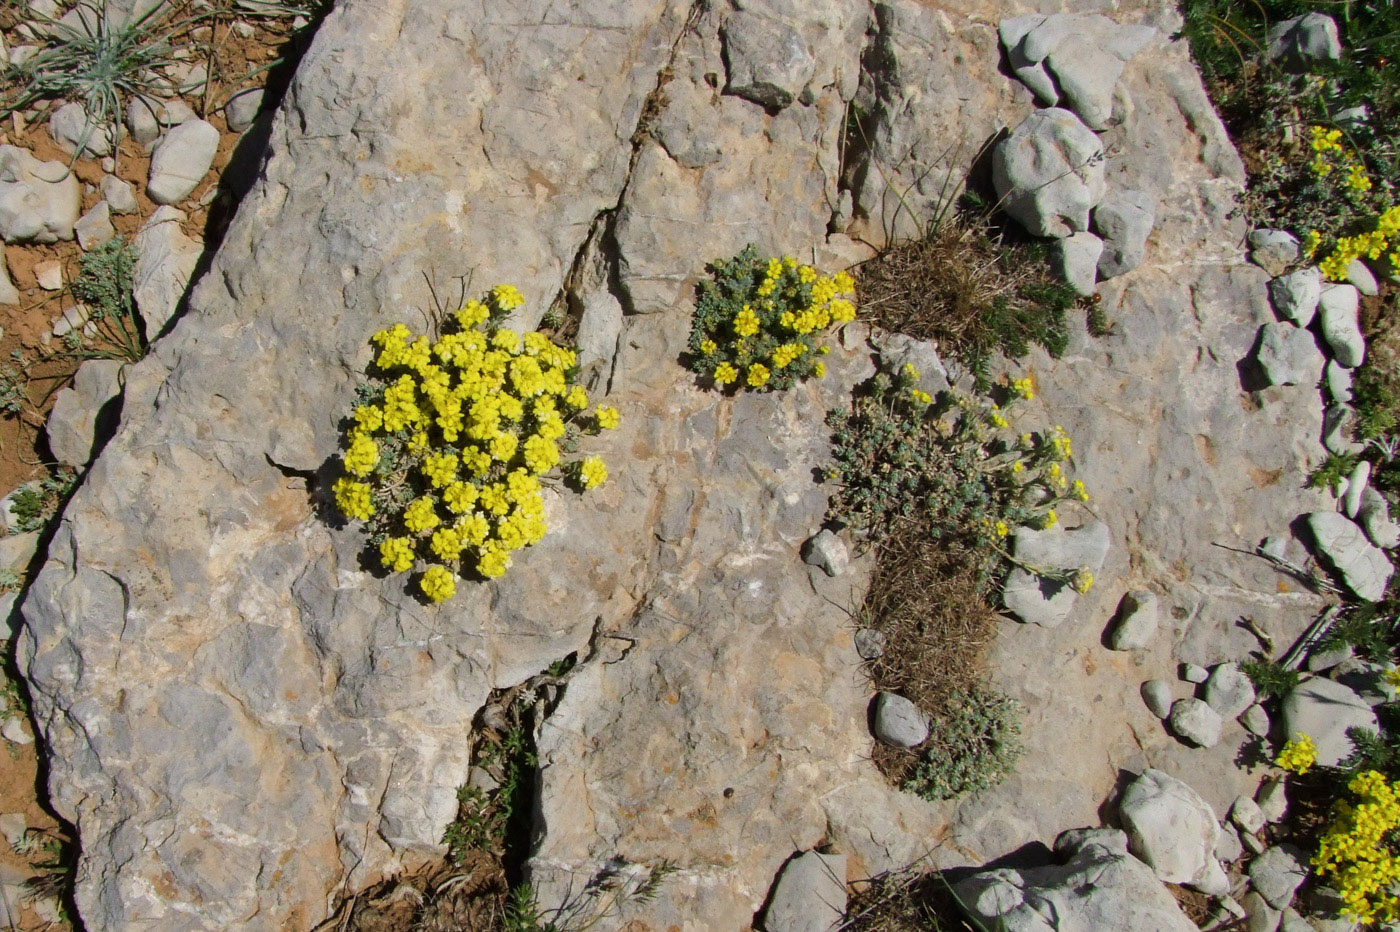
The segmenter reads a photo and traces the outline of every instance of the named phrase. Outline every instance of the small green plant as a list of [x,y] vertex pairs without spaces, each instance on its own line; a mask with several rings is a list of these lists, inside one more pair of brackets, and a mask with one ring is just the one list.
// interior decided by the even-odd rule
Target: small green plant
[[1262,697],[1283,698],[1300,683],[1300,675],[1297,670],[1288,669],[1268,659],[1254,659],[1242,663],[1241,667],[1250,680],[1258,694]]
[[10,509],[16,520],[18,532],[38,531],[42,529],[59,509],[71,491],[77,477],[64,467],[36,481],[20,487],[10,499]]
[[707,266],[713,277],[698,284],[687,359],[692,370],[715,386],[782,391],[811,376],[822,377],[826,367],[821,358],[827,347],[819,346],[814,336],[829,328],[855,319],[855,306],[848,297],[855,284],[844,271],[829,278],[790,257],[764,259],[752,244],[731,260],[718,260]]
[[[399,574],[425,562],[418,584],[429,601],[442,602],[455,594],[457,573],[473,572],[486,579],[500,577],[510,567],[512,552],[538,542],[546,532],[541,478],[553,472],[581,433],[612,429],[620,422],[617,409],[602,405],[587,415],[588,398],[582,386],[572,383],[577,373],[576,354],[536,331],[520,334],[501,325],[504,316],[524,302],[519,292],[510,285],[498,285],[482,300],[468,301],[455,315],[448,332],[416,337],[401,323],[376,333],[371,340],[379,349],[367,383],[359,387],[342,460],[345,474],[333,484],[335,503],[344,516],[363,522],[385,570]],[[563,472],[580,491],[596,488],[608,478],[601,458],[589,456],[565,465]]]
[[908,365],[894,376],[878,373],[848,411],[832,411],[827,417],[833,433],[833,461],[827,477],[836,487],[830,501],[831,516],[880,540],[890,535],[901,522],[923,522],[932,538],[957,537],[970,540],[970,546],[997,545],[1017,526],[1052,527],[1058,522],[1057,506],[1068,500],[1087,501],[1089,496],[1081,481],[1070,482],[1066,473],[1073,452],[1070,437],[1057,427],[1047,432],[1017,432],[1011,423],[1016,400],[1034,396],[1030,378],[1014,380],[1002,390],[1004,406],[947,389],[935,399],[917,388],[918,372]]
[[0,592],[19,592],[23,587],[23,579],[21,575],[11,568],[0,569]]
[[116,358],[134,362],[144,358],[147,348],[134,298],[135,249],[119,236],[83,254],[80,260],[79,273],[71,287],[72,295],[87,308],[89,321],[96,326],[98,339],[89,342],[86,356]]
[[1321,489],[1325,488],[1334,490],[1348,477],[1361,458],[1355,453],[1329,453],[1322,463],[1308,474],[1305,487]]
[[37,15],[35,19],[48,37],[44,48],[19,65],[9,65],[6,76],[14,91],[0,99],[0,118],[42,102],[74,100],[82,103],[88,119],[78,148],[79,152],[95,132],[109,133],[114,140],[117,136],[124,99],[154,95],[170,88],[156,70],[177,63],[171,39],[178,33],[187,30],[202,17],[185,18],[174,24],[167,24],[170,5],[161,2],[135,17],[103,0],[95,3],[84,0],[75,6],[79,21],[74,27]]
[[1022,751],[1019,703],[986,687],[960,692],[952,696],[945,712],[932,721],[929,740],[922,749],[922,758],[902,787],[933,802],[980,792],[1002,781],[1012,770]]

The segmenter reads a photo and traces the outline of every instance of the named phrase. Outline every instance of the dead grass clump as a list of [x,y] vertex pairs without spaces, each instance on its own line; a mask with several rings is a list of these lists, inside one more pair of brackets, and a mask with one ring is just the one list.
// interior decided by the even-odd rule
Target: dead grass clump
[[[934,539],[922,525],[910,521],[880,542],[875,569],[862,611],[865,622],[885,635],[886,651],[868,667],[876,688],[902,694],[937,722],[951,713],[952,696],[971,694],[982,688],[984,654],[992,639],[998,614],[987,600],[996,555],[975,550],[952,538]],[[876,742],[875,761],[893,784],[902,786],[924,756],[920,750],[895,748]]]
[[1010,357],[1021,357],[1036,343],[1057,357],[1066,347],[1065,312],[1076,303],[1076,293],[1055,275],[1048,264],[1044,246],[1037,243],[1011,244],[994,237],[985,219],[970,215],[949,220],[923,238],[896,244],[859,267],[862,316],[886,330],[936,342],[942,351],[954,355],[977,376],[984,377],[992,357],[998,350]]
[[936,871],[911,870],[888,873],[871,881],[867,887],[850,898],[846,922],[841,928],[843,932],[983,932],[979,925],[965,918],[952,891],[944,877]]
[[507,912],[509,889],[505,872],[499,859],[479,850],[465,855],[460,864],[436,862],[411,875],[387,880],[345,903],[320,929],[338,932],[494,932],[502,928]]

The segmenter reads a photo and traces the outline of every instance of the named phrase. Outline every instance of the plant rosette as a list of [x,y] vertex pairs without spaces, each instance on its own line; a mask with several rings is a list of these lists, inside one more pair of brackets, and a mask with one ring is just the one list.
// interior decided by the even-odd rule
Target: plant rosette
[[564,462],[580,435],[617,427],[619,411],[601,404],[591,411],[585,390],[573,382],[577,371],[576,353],[539,332],[518,333],[499,325],[503,317],[524,301],[513,285],[497,285],[483,299],[466,302],[437,339],[414,334],[400,322],[373,335],[370,341],[378,350],[349,421],[342,461],[344,474],[333,486],[335,504],[344,516],[363,523],[383,568],[395,574],[423,566],[418,585],[428,601],[443,602],[455,593],[457,576],[474,573],[487,580],[502,576],[511,565],[513,553],[542,539],[547,531],[542,486],[553,477],[562,477],[581,492],[604,484],[608,471],[599,456],[588,456]]
[[[831,516],[882,537],[903,521],[923,517],[935,537],[964,536],[980,546],[989,546],[1018,566],[1003,543],[1018,525],[1048,530],[1060,523],[1057,509],[1067,503],[1086,503],[1090,497],[1083,481],[1069,478],[1073,454],[1072,440],[1059,424],[1045,431],[1023,432],[1014,423],[1017,405],[1036,396],[1032,378],[1004,379],[996,393],[1001,402],[949,388],[935,398],[918,387],[919,369],[907,363],[898,373],[876,375],[848,411],[830,411],[827,423],[834,428],[833,463],[826,476],[836,487],[831,498]],[[1028,570],[1087,591],[1094,582],[1088,568],[1065,571],[1025,566]]]
[[785,390],[800,381],[825,375],[824,356],[829,348],[818,343],[817,337],[831,328],[855,319],[854,282],[844,271],[828,277],[790,257],[764,259],[751,244],[734,258],[712,262],[708,267],[713,277],[700,283],[689,343],[690,367],[717,389]]

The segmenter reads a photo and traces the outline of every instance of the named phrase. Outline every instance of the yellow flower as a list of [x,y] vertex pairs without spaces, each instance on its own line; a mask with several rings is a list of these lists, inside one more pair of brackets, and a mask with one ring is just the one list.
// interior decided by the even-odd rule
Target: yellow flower
[[620,414],[616,408],[599,405],[595,412],[595,417],[598,428],[606,430],[616,428],[620,422]]
[[455,482],[459,460],[455,454],[447,453],[435,453],[426,457],[423,464],[422,471],[434,488],[442,488]]
[[1075,591],[1082,594],[1088,592],[1094,583],[1094,574],[1086,567],[1081,567],[1073,574],[1070,584]]
[[400,537],[387,537],[380,545],[380,551],[381,561],[385,569],[394,572],[403,572],[412,567],[415,559],[412,543],[408,538]]
[[458,531],[452,527],[445,527],[434,532],[431,538],[430,546],[434,554],[440,559],[447,561],[456,560],[460,554],[463,544]]
[[995,521],[994,531],[999,538],[1005,538],[1009,533],[1009,527],[1006,522],[1002,520]]
[[354,481],[343,476],[334,483],[333,491],[337,507],[347,517],[366,521],[375,513],[371,498],[371,487],[367,484]]
[[496,461],[505,462],[513,457],[518,447],[518,439],[514,434],[502,431],[497,433],[489,442],[488,448],[491,455]]
[[749,386],[757,388],[761,387],[767,383],[770,377],[770,370],[761,363],[754,363],[749,367],[746,381]]
[[379,459],[379,449],[377,444],[366,435],[356,431],[352,436],[344,460],[345,469],[350,474],[359,477],[365,477],[373,470]]
[[467,482],[457,481],[447,486],[443,495],[443,502],[451,512],[458,515],[467,513],[476,502],[478,493],[475,486]]
[[713,378],[716,384],[722,386],[732,383],[738,378],[738,372],[733,366],[726,362],[718,365],[715,369],[713,374]]
[[411,533],[418,533],[438,526],[439,520],[435,510],[435,500],[430,496],[426,495],[413,500],[404,511],[404,525]]
[[1058,522],[1058,518],[1054,509],[1050,509],[1043,515],[1041,523],[1042,529],[1048,529],[1055,526]]
[[717,345],[713,340],[707,339],[700,342],[700,352],[704,355],[711,355],[718,351]]
[[749,337],[758,333],[760,323],[757,316],[749,305],[744,305],[734,321],[734,331],[740,337]]
[[473,299],[469,301],[458,311],[456,316],[459,323],[463,328],[470,329],[486,321],[489,317],[489,309],[481,301]]
[[420,586],[423,593],[430,601],[437,603],[450,599],[455,592],[455,578],[452,573],[443,567],[434,565],[428,568],[421,579]]
[[524,460],[527,467],[537,474],[546,472],[558,463],[560,456],[557,445],[552,441],[540,436],[532,436],[524,443]]
[[1287,741],[1282,749],[1275,759],[1275,764],[1284,770],[1302,775],[1307,773],[1316,762],[1317,756],[1317,749],[1310,735],[1300,733],[1296,740],[1291,739]]
[[361,405],[354,411],[354,418],[359,428],[364,431],[371,432],[381,429],[383,425],[383,410],[377,406],[369,405]]
[[604,463],[598,456],[589,456],[582,461],[579,468],[579,481],[582,488],[586,490],[596,488],[606,481],[608,474]]
[[587,407],[588,401],[586,393],[582,387],[577,385],[572,387],[565,397],[565,404],[570,408],[577,411]]
[[1033,400],[1035,395],[1032,377],[1027,376],[1019,379],[1013,380],[1011,384],[1012,390],[1026,400]]
[[1089,501],[1089,495],[1082,480],[1077,479],[1072,483],[1072,496],[1083,502]]
[[511,564],[511,560],[508,552],[501,548],[487,544],[481,546],[476,570],[489,579],[498,577],[504,574]]
[[498,284],[491,291],[491,297],[496,306],[503,311],[510,311],[524,303],[523,295],[513,286],[508,284]]
[[826,367],[824,362],[818,360],[813,367],[813,374],[818,378],[824,377],[826,373]]
[[921,404],[930,404],[932,401],[932,396],[926,392],[916,388],[912,388],[909,390],[912,398],[917,402]]

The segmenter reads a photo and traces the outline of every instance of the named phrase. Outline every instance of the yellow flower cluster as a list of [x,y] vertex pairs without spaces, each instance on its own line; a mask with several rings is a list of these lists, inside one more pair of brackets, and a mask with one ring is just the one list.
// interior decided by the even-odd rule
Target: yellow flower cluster
[[1283,770],[1302,775],[1307,773],[1316,762],[1317,756],[1317,750],[1312,738],[1306,734],[1300,734],[1296,740],[1291,739],[1287,741],[1282,749],[1275,759],[1275,764]]
[[1360,258],[1377,260],[1386,255],[1391,265],[1400,266],[1400,248],[1394,248],[1396,236],[1400,233],[1400,204],[1386,210],[1377,217],[1375,229],[1352,236],[1339,236],[1331,253],[1321,261],[1320,266],[1324,277],[1332,281],[1345,280],[1347,268],[1353,260]]
[[739,385],[757,389],[783,389],[812,375],[823,376],[827,366],[817,358],[826,348],[815,345],[813,336],[830,327],[854,320],[857,311],[852,299],[854,280],[844,271],[828,277],[791,257],[761,259],[752,245],[734,259],[711,264],[716,281],[702,283],[690,343],[696,369],[719,387]]
[[[354,411],[343,459],[346,475],[333,485],[336,504],[346,517],[369,522],[383,567],[392,572],[408,572],[420,559],[428,564],[419,582],[423,596],[438,603],[454,595],[456,572],[473,569],[486,579],[500,576],[511,566],[511,553],[539,541],[547,531],[540,477],[561,463],[560,441],[589,402],[584,388],[570,383],[577,366],[576,354],[539,332],[519,333],[497,325],[501,317],[524,302],[513,285],[497,285],[484,300],[468,301],[455,315],[456,328],[434,340],[413,334],[400,322],[373,335],[371,341],[378,349],[370,397]],[[588,457],[577,470],[577,486],[594,489],[607,479],[606,468],[598,457]],[[599,430],[617,427],[621,417],[617,409],[599,404],[588,425]]]
[[1392,890],[1400,879],[1400,860],[1393,849],[1394,832],[1400,827],[1400,786],[1389,784],[1380,772],[1372,770],[1359,774],[1349,782],[1348,789],[1359,798],[1355,804],[1343,801],[1336,807],[1336,817],[1320,841],[1318,851],[1311,862],[1320,877],[1333,876],[1342,898],[1343,914],[1367,924],[1400,920],[1400,899]]

